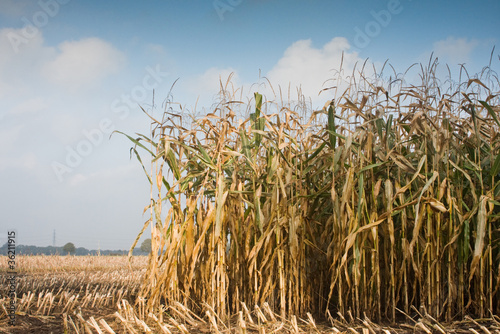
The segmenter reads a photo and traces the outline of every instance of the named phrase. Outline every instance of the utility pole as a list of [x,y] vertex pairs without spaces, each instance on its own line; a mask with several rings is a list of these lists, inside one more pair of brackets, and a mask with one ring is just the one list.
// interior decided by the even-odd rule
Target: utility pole
[[56,247],[56,232],[54,228],[53,233],[53,247]]

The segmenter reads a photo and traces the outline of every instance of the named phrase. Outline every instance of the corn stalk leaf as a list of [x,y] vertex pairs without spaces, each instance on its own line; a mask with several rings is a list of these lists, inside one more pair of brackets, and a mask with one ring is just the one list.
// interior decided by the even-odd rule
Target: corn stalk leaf
[[329,140],[331,149],[334,149],[336,145],[336,137],[334,134],[336,133],[335,118],[335,110],[333,105],[330,105],[328,109],[328,126]]
[[477,226],[475,243],[473,257],[472,262],[470,268],[469,282],[471,281],[478,266],[484,247],[484,238],[486,231],[487,218],[486,205],[488,197],[483,194],[480,198],[478,213],[477,218]]

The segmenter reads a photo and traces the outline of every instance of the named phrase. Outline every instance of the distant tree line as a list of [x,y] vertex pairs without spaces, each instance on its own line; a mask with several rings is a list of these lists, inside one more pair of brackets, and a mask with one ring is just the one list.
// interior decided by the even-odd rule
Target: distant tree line
[[[83,247],[77,247],[72,243],[68,243],[65,245],[60,247],[56,247],[50,246],[43,247],[28,245],[16,245],[15,252],[16,250],[16,255],[65,255],[69,254],[78,256],[87,255],[115,255],[127,255],[130,250],[89,250]],[[147,255],[150,250],[145,252],[140,249],[148,249],[143,247],[139,248],[136,247],[133,252],[133,255]],[[0,255],[7,255],[8,250],[6,242],[4,245],[0,247]]]

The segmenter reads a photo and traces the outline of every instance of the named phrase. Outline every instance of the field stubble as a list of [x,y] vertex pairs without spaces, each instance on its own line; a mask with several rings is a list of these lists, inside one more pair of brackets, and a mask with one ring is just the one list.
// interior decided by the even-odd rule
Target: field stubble
[[451,324],[441,324],[427,314],[421,314],[410,323],[395,325],[375,324],[366,317],[354,319],[349,312],[347,319],[340,315],[318,322],[309,314],[302,318],[293,316],[286,320],[271,310],[267,303],[250,309],[243,304],[244,311],[224,322],[213,312],[207,312],[204,317],[200,317],[180,303],[164,306],[152,313],[146,314],[144,300],[137,296],[143,280],[147,263],[147,257],[134,257],[130,268],[127,257],[81,256],[18,256],[20,263],[17,288],[18,295],[15,327],[8,324],[7,310],[9,301],[5,296],[5,272],[1,271],[0,326],[0,333],[18,334],[31,333],[185,333],[382,333],[414,333],[447,332],[452,328],[454,333],[496,333],[494,329],[500,327],[500,322],[491,319],[480,321],[469,319]]

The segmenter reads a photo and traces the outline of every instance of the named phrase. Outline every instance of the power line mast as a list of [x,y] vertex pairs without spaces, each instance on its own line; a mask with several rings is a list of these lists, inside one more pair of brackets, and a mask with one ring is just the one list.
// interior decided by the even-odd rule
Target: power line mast
[[53,233],[53,247],[56,247],[56,231],[54,228]]

